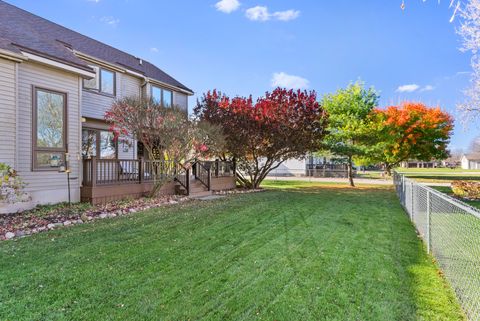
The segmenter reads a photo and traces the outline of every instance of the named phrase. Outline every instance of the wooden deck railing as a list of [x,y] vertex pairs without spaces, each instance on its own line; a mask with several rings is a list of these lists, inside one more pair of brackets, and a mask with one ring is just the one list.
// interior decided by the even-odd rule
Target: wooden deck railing
[[168,178],[175,178],[176,170],[176,164],[172,161],[145,160],[141,159],[136,160],[116,159],[100,159],[92,158],[83,160],[83,186],[109,185],[126,184],[133,184],[145,182],[153,182]]
[[[123,184],[130,184],[153,183],[160,180],[171,179],[176,181],[189,192],[190,169],[179,163],[172,161],[150,160],[136,159],[138,160],[124,159],[102,159],[92,158],[83,160],[83,186],[105,186]],[[212,177],[231,177],[235,175],[235,163],[231,162],[217,160],[215,161],[195,161],[193,164],[193,175],[203,184],[210,189]]]

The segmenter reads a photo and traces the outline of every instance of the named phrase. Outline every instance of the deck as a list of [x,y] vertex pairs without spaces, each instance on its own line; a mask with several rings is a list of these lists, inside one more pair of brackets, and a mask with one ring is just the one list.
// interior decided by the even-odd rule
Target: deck
[[81,191],[81,201],[96,204],[100,204],[127,198],[139,198],[150,194],[155,184],[162,181],[166,182],[160,190],[160,194],[166,195],[183,194],[189,195],[191,191],[191,184],[200,185],[207,191],[227,190],[235,188],[235,166],[233,162],[217,161],[196,161],[186,166],[182,164],[172,161],[113,159],[100,159],[92,158],[83,160],[83,177]]

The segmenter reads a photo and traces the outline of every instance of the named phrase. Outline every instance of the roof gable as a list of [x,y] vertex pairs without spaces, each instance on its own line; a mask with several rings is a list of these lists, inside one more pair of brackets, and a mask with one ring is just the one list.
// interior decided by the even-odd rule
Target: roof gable
[[91,70],[87,63],[77,57],[72,50],[75,50],[82,53],[110,63],[120,65],[126,68],[158,81],[187,91],[193,94],[193,91],[154,65],[144,60],[140,63],[139,59],[134,56],[67,28],[35,15],[0,0],[0,49],[8,50],[17,53],[21,50],[42,55],[59,60],[83,69]]

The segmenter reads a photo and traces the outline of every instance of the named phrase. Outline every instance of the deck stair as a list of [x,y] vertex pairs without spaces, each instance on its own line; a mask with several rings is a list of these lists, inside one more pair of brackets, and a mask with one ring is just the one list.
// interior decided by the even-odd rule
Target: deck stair
[[189,188],[190,190],[188,194],[186,190],[182,185],[177,183],[175,187],[175,190],[178,195],[187,195],[192,198],[198,198],[202,197],[211,196],[212,195],[212,191],[207,188],[204,184],[194,177],[190,177]]

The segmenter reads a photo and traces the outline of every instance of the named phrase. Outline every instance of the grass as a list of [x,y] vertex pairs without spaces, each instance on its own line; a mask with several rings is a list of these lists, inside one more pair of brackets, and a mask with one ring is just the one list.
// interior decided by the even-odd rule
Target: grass
[[480,181],[480,170],[464,170],[460,168],[453,169],[445,168],[405,168],[397,168],[396,171],[406,176],[414,179],[419,182],[426,183],[450,183],[457,180],[463,180]]
[[[454,197],[454,194],[450,186],[432,186],[432,188],[450,196]],[[472,200],[463,199],[459,200],[473,207],[480,209],[480,200]]]
[[266,192],[233,196],[225,199],[207,202],[197,201],[148,211],[127,217],[117,218],[50,232],[19,240],[0,243],[0,320],[403,320],[465,320],[452,291],[440,275],[399,204],[391,188],[363,186],[355,189],[349,189],[340,184],[324,184],[301,182],[270,182],[265,184],[270,190]]

